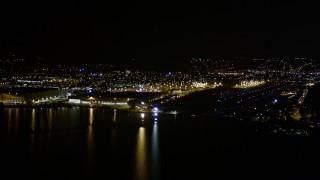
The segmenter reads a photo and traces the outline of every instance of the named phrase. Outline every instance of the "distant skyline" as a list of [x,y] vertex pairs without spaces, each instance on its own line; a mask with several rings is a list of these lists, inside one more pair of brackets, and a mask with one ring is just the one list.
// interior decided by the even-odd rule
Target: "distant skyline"
[[193,3],[189,3],[182,1],[176,3],[159,1],[141,2],[123,2],[101,3],[90,1],[84,2],[72,0],[59,3],[55,2],[19,2],[13,1],[2,3],[0,8],[1,30],[1,42],[0,47],[2,52],[13,51],[25,56],[38,57],[59,63],[75,61],[93,63],[114,63],[125,62],[131,59],[139,61],[147,61],[147,66],[171,63],[179,64],[192,57],[246,56],[272,56],[309,57],[316,58],[320,57],[318,46],[320,38],[317,18],[319,13],[315,4],[304,1],[243,1],[224,1],[218,3],[214,1],[197,1]]

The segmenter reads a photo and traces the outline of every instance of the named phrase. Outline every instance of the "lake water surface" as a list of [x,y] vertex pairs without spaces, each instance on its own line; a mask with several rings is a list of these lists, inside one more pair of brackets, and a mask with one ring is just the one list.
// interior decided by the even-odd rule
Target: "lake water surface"
[[212,179],[218,177],[262,177],[266,176],[275,177],[296,177],[316,174],[317,167],[311,164],[319,162],[319,140],[315,137],[289,137],[261,136],[246,132],[241,123],[212,117],[205,117],[191,116],[187,114],[138,113],[109,109],[72,107],[74,108],[3,108],[0,112],[0,122],[1,142],[0,146],[1,176],[11,178],[22,177],[36,179],[77,179],[81,178],[90,179],[135,179],[139,180],[176,179]]

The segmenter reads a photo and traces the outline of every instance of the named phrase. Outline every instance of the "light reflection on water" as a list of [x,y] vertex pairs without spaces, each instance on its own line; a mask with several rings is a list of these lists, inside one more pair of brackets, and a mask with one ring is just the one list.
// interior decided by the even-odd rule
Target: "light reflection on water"
[[[5,136],[11,139],[18,137],[27,137],[28,141],[24,141],[25,149],[29,152],[28,159],[36,158],[30,166],[36,166],[42,168],[45,164],[41,165],[37,162],[46,163],[46,160],[57,162],[62,158],[76,158],[79,152],[83,156],[76,159],[79,162],[83,161],[83,164],[74,164],[77,167],[83,167],[83,173],[88,177],[92,177],[96,172],[103,174],[100,170],[104,168],[96,164],[102,162],[113,169],[113,164],[118,168],[130,168],[131,175],[130,176],[140,180],[153,179],[159,179],[160,172],[159,143],[158,125],[161,120],[161,116],[144,113],[145,114],[137,113],[127,114],[122,111],[94,108],[10,108],[6,108],[0,113],[1,125]],[[123,156],[133,159],[128,162],[124,162]],[[61,168],[68,169],[67,164],[73,164],[69,162],[65,165],[61,164]],[[45,172],[51,169],[40,169]],[[72,157],[66,155],[71,152]],[[133,130],[139,126],[137,131]],[[55,165],[50,165],[50,167],[55,167]],[[59,154],[64,152],[65,155]],[[130,154],[135,156],[128,156]],[[110,165],[111,162],[115,163]]]
[[90,108],[89,113],[89,124],[92,125],[93,123],[93,117],[94,119],[93,114],[93,108]]
[[8,112],[8,121],[7,119],[8,123],[8,133],[10,134],[11,133],[12,123],[12,109],[9,109]]
[[[7,122],[7,127],[6,129],[8,134],[14,134],[18,133],[20,126],[20,118],[21,114],[18,112],[20,112],[18,108],[11,108],[6,111],[5,110],[4,118],[1,117],[0,119],[5,121],[6,124]],[[22,111],[21,113],[23,113]]]
[[[93,117],[91,116],[89,116],[89,122],[91,122],[92,123],[88,125],[87,136],[87,141],[86,148],[87,148],[86,155],[87,153],[86,165],[87,173],[93,173],[94,163],[94,141],[93,124],[92,126],[93,121]],[[91,113],[91,108],[90,110],[90,115]]]
[[36,114],[35,109],[32,109],[32,111],[31,116],[32,114],[31,121],[31,128],[33,132],[35,131],[36,123],[36,116],[35,112]]
[[159,179],[160,171],[159,173],[160,167],[159,150],[158,133],[158,124],[157,117],[155,117],[154,120],[154,122],[152,134],[152,148],[151,146],[152,152],[151,166],[152,174],[152,179],[154,180]]
[[113,122],[116,122],[116,111],[117,113],[116,109],[114,109],[113,118]]
[[17,133],[18,132],[20,123],[19,122],[19,109],[17,109],[19,108],[15,109],[15,119],[14,123],[15,129],[15,133]]
[[134,168],[135,166],[135,172],[136,176],[135,176],[137,180],[147,180],[148,178],[148,167],[147,154],[146,135],[146,131],[145,127],[140,127],[138,131],[137,138],[136,151],[135,158],[136,156]]
[[53,109],[50,108],[48,114],[48,128],[50,132],[52,130],[53,116]]
[[[95,116],[102,112],[99,112],[93,108],[88,109],[74,108],[5,108],[2,112],[1,119],[4,126],[1,127],[9,134],[22,133],[28,132],[33,133],[50,133],[53,131],[58,131],[62,132],[76,130],[80,130],[84,125],[93,124],[93,119],[96,118]],[[82,124],[86,122],[89,124]],[[108,111],[106,114],[110,114]],[[96,117],[101,119],[102,117]],[[115,115],[114,118],[115,121]]]

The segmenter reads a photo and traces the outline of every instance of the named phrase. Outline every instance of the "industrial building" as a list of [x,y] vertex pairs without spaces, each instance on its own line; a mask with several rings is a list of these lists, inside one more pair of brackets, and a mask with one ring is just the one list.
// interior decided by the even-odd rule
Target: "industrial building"
[[5,105],[36,105],[41,104],[52,103],[63,100],[67,100],[68,94],[68,89],[50,88],[3,88],[5,89],[0,89],[0,102],[1,102]]

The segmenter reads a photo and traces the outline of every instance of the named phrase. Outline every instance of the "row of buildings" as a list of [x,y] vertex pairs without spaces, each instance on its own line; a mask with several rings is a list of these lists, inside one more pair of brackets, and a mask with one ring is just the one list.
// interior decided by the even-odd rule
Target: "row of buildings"
[[67,89],[55,88],[10,88],[6,89],[0,89],[0,102],[4,105],[25,105],[27,106],[46,105],[58,103],[62,103],[66,105],[79,106],[110,106],[115,107],[128,108],[131,106],[130,101],[138,102],[140,108],[145,108],[152,101],[160,98],[165,96],[165,93],[136,92],[106,92],[84,93],[74,94],[71,90]]
[[44,104],[57,102],[65,100],[68,98],[69,93],[68,89],[50,88],[6,88],[4,89],[0,89],[0,102],[1,102],[5,105],[31,105]]

